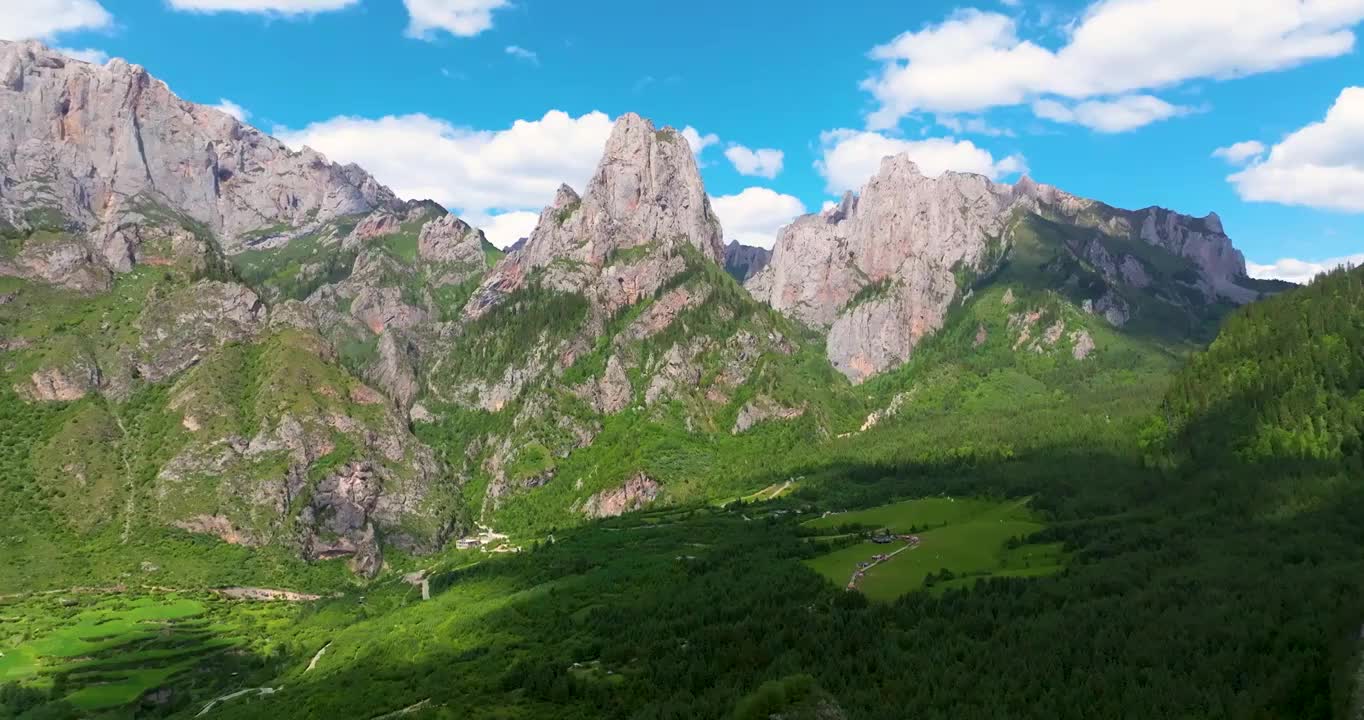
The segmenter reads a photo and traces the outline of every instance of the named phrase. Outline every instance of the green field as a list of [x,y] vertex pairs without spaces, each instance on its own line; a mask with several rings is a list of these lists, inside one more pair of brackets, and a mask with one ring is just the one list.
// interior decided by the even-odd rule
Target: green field
[[[922,541],[919,546],[904,551],[868,571],[858,587],[869,599],[890,600],[926,586],[932,573],[941,577],[946,569],[952,575],[947,579],[930,583],[935,589],[968,585],[983,577],[1024,577],[1055,573],[1063,567],[1064,557],[1060,544],[1019,544],[1010,548],[1010,540],[1022,541],[1045,527],[1027,505],[1028,499],[1003,503],[974,499],[930,498],[906,501],[855,512],[833,514],[806,523],[807,528],[828,529],[853,525],[889,529],[896,533],[917,532]],[[902,542],[884,546],[866,541],[832,551],[808,561],[809,566],[840,586],[846,585],[860,562],[870,562],[875,555],[893,552],[904,547]]]
[[173,677],[197,667],[224,650],[244,645],[242,640],[226,635],[224,626],[214,621],[205,602],[171,594],[130,598],[119,595],[92,595],[72,597],[49,595],[0,604],[0,682],[16,682],[40,690],[78,710],[91,711],[127,705],[139,699],[144,693],[163,686]]

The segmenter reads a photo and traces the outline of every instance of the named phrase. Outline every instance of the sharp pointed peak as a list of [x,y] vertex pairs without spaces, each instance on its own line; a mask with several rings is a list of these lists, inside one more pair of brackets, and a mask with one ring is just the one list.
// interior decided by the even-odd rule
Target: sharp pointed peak
[[923,173],[917,163],[912,160],[907,152],[903,152],[893,155],[886,156],[882,159],[878,174],[883,175],[888,175],[896,173],[903,173],[922,176]]

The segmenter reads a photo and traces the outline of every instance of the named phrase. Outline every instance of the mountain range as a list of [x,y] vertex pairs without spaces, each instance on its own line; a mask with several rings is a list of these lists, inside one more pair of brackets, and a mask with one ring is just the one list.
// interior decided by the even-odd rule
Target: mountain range
[[39,44],[0,42],[0,342],[7,399],[55,424],[25,459],[27,478],[4,491],[40,528],[118,543],[180,531],[246,547],[280,549],[309,560],[345,559],[356,574],[376,577],[388,553],[427,554],[484,526],[544,530],[666,503],[725,495],[768,454],[857,434],[899,411],[925,383],[905,373],[934,342],[1003,367],[1125,369],[1142,358],[1171,357],[1209,339],[1228,311],[1285,287],[1246,278],[1245,263],[1214,213],[1198,218],[1159,208],[1125,211],[1023,178],[1011,186],[962,172],[926,177],[908,156],[887,157],[865,186],[828,211],[799,217],[781,231],[772,252],[725,243],[685,137],[631,113],[617,119],[596,171],[581,192],[564,185],[544,209],[532,234],[506,254],[434,201],[399,198],[359,167],[334,163],[308,148],[298,151],[215,109],[184,102],[144,69],[117,59],[101,67],[67,58]]

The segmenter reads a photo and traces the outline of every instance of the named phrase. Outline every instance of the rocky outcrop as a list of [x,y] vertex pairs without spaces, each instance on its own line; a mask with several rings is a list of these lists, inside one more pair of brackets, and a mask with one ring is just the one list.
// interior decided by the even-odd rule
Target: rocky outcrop
[[28,383],[16,386],[16,391],[22,396],[31,401],[44,402],[64,402],[78,400],[99,389],[102,383],[101,370],[91,357],[79,356],[62,366],[48,368],[33,372]]
[[266,309],[256,294],[244,286],[233,283],[204,280],[175,292],[168,297],[151,299],[139,319],[138,371],[141,377],[151,382],[159,382],[182,372],[212,350],[227,343],[247,340],[255,336],[266,324]]
[[424,261],[434,263],[451,263],[475,267],[482,269],[484,265],[484,246],[487,242],[482,231],[474,228],[452,214],[447,214],[442,217],[427,223],[421,229],[418,242],[418,255]]
[[724,260],[724,268],[741,284],[758,273],[767,266],[771,259],[772,252],[766,248],[744,245],[737,241],[732,241],[725,247]]
[[802,417],[806,412],[806,407],[787,407],[766,396],[758,396],[748,402],[740,409],[730,433],[736,435],[745,432],[760,423],[773,420],[788,420]]
[[84,293],[91,293],[108,289],[112,280],[112,274],[100,261],[97,255],[87,244],[67,235],[60,235],[53,238],[46,238],[41,241],[29,240],[14,256],[7,258],[0,256],[0,276],[7,276],[29,278]]
[[574,389],[575,394],[588,403],[598,412],[607,415],[618,413],[627,407],[633,396],[632,384],[618,356],[612,355],[608,360],[602,377],[591,380]]
[[1072,357],[1076,360],[1085,360],[1096,349],[1096,345],[1092,337],[1087,330],[1083,329],[1074,330],[1070,335],[1070,339],[1073,343],[1072,352]]
[[429,315],[425,309],[408,304],[404,295],[404,289],[397,287],[362,287],[351,300],[350,314],[374,334],[381,334],[391,328],[404,330],[416,327],[428,321]]
[[340,166],[308,148],[299,152],[218,110],[185,102],[140,67],[117,58],[102,66],[71,60],[35,42],[0,42],[0,114],[7,119],[0,128],[0,168],[5,192],[0,193],[0,220],[20,231],[54,223],[72,231],[104,239],[114,270],[126,267],[126,242],[115,240],[129,202],[174,209],[213,232],[228,252],[341,217],[399,205],[392,193],[355,165]]
[[[349,558],[355,573],[371,577],[381,567],[383,546],[398,547],[410,552],[429,552],[439,548],[452,531],[451,489],[433,452],[409,433],[405,415],[377,392],[329,364],[327,344],[315,334],[290,329],[260,340],[259,364],[273,371],[248,377],[242,374],[258,371],[216,354],[185,374],[172,388],[167,409],[180,414],[186,435],[176,454],[159,469],[150,493],[160,522],[246,545],[282,544],[311,559]],[[250,380],[260,387],[243,402],[223,389]]]
[[411,408],[420,390],[415,363],[416,347],[406,336],[397,332],[386,332],[379,338],[377,363],[371,367],[367,375],[377,385],[381,388],[400,410]]
[[580,511],[589,518],[617,517],[625,513],[640,510],[658,498],[662,490],[662,486],[642,472],[638,472],[618,488],[601,492],[590,496]]
[[[745,283],[751,294],[812,327],[828,329],[827,356],[835,367],[856,383],[904,363],[924,337],[941,329],[952,301],[970,294],[973,284],[988,279],[1008,256],[1014,219],[1027,212],[1123,241],[1145,242],[1190,261],[1209,300],[1221,297],[1240,303],[1255,298],[1255,293],[1237,284],[1245,275],[1244,261],[1223,233],[1215,215],[1201,220],[1154,208],[1132,214],[1022,178],[1015,185],[997,184],[982,176],[948,172],[936,178],[925,177],[907,156],[887,157],[859,196],[849,195],[827,212],[800,217],[779,234],[769,266]],[[1099,238],[1067,249],[1119,286],[1144,289],[1156,282],[1145,263],[1131,254],[1113,254]],[[1131,316],[1122,295],[1109,291],[1090,306],[1118,327]],[[1180,277],[1167,282],[1188,282]]]

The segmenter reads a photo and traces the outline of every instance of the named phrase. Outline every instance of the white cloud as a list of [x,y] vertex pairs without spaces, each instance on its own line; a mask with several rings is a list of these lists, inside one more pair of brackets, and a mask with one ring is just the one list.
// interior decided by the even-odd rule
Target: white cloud
[[741,244],[772,248],[779,229],[807,211],[799,199],[761,187],[749,187],[737,194],[711,198],[711,204],[723,227],[726,240],[738,240]]
[[245,122],[252,114],[240,105],[223,97],[217,105],[210,106],[236,119],[240,122]]
[[273,14],[288,16],[306,15],[343,9],[357,4],[360,0],[168,0],[168,4],[174,9],[184,11],[208,13],[229,12]]
[[1019,105],[1050,97],[1080,100],[1128,96],[1138,91],[1165,88],[1198,78],[1223,79],[1284,69],[1317,59],[1341,56],[1353,50],[1355,38],[1350,28],[1364,19],[1364,0],[1098,0],[1090,4],[1067,33],[1065,45],[1054,50],[1018,36],[1018,21],[1001,13],[961,10],[939,24],[904,34],[872,50],[871,57],[883,63],[878,72],[862,84],[880,105],[867,119],[871,129],[891,128],[908,114],[924,111],[945,114],[983,111],[993,107]]
[[1269,150],[1267,157],[1228,178],[1243,200],[1286,204],[1349,212],[1364,212],[1364,87],[1351,87],[1343,90],[1322,121],[1310,124],[1290,134]]
[[725,150],[725,155],[741,175],[762,177],[770,179],[775,178],[780,172],[783,166],[784,154],[781,150],[764,148],[753,150],[738,144],[733,144]]
[[1262,156],[1267,150],[1266,146],[1260,142],[1254,140],[1235,143],[1229,146],[1216,148],[1212,153],[1212,157],[1220,158],[1233,165],[1243,165]]
[[531,211],[512,211],[494,214],[482,213],[464,214],[462,219],[474,226],[482,229],[488,240],[497,247],[505,249],[522,238],[528,237],[534,229],[538,221],[539,214]]
[[1004,175],[1026,171],[1026,164],[1022,155],[1012,155],[996,160],[991,153],[969,141],[946,138],[932,138],[914,141],[888,137],[876,132],[839,129],[821,133],[822,157],[816,163],[816,168],[826,180],[826,186],[829,193],[838,194],[848,190],[858,190],[879,168],[883,157],[907,153],[925,175],[936,176],[946,171],[972,172],[996,179]]
[[720,142],[720,138],[715,134],[703,134],[695,128],[689,125],[684,127],[681,133],[688,143],[694,154],[699,157],[706,148]]
[[1097,100],[1085,101],[1072,106],[1050,99],[1037,100],[1033,105],[1033,113],[1041,118],[1063,123],[1080,125],[1104,133],[1118,133],[1130,131],[1157,121],[1191,112],[1190,108],[1173,105],[1152,95],[1126,95],[1110,100]]
[[81,30],[97,30],[111,27],[114,18],[95,0],[10,0],[0,13],[0,39],[16,40],[35,39],[51,39],[60,33]]
[[505,48],[506,54],[516,58],[530,62],[539,65],[538,55],[533,51],[514,45],[510,45]]
[[1278,279],[1303,284],[1308,283],[1317,275],[1345,265],[1356,266],[1364,265],[1364,254],[1356,254],[1348,256],[1317,261],[1306,261],[1289,258],[1280,259],[1271,264],[1265,265],[1247,262],[1247,272],[1250,277],[1265,279]]
[[613,125],[610,117],[598,111],[575,117],[554,109],[537,120],[517,120],[510,128],[494,131],[456,127],[446,121],[419,114],[378,118],[338,117],[297,130],[277,127],[273,133],[292,147],[310,146],[336,161],[358,163],[405,199],[432,199],[465,215],[493,215],[497,211],[537,211],[552,201],[559,184],[566,182],[582,190],[597,165]]
[[407,34],[412,37],[429,40],[434,39],[441,30],[458,37],[473,37],[493,27],[493,11],[510,6],[510,0],[403,0],[409,14],[409,23]]
[[70,58],[80,61],[98,65],[103,65],[108,61],[109,55],[104,51],[94,48],[86,48],[82,49],[72,48],[56,47],[55,51]]
[[821,213],[827,213],[832,210],[838,207],[839,203],[833,200],[825,200],[821,207]]

